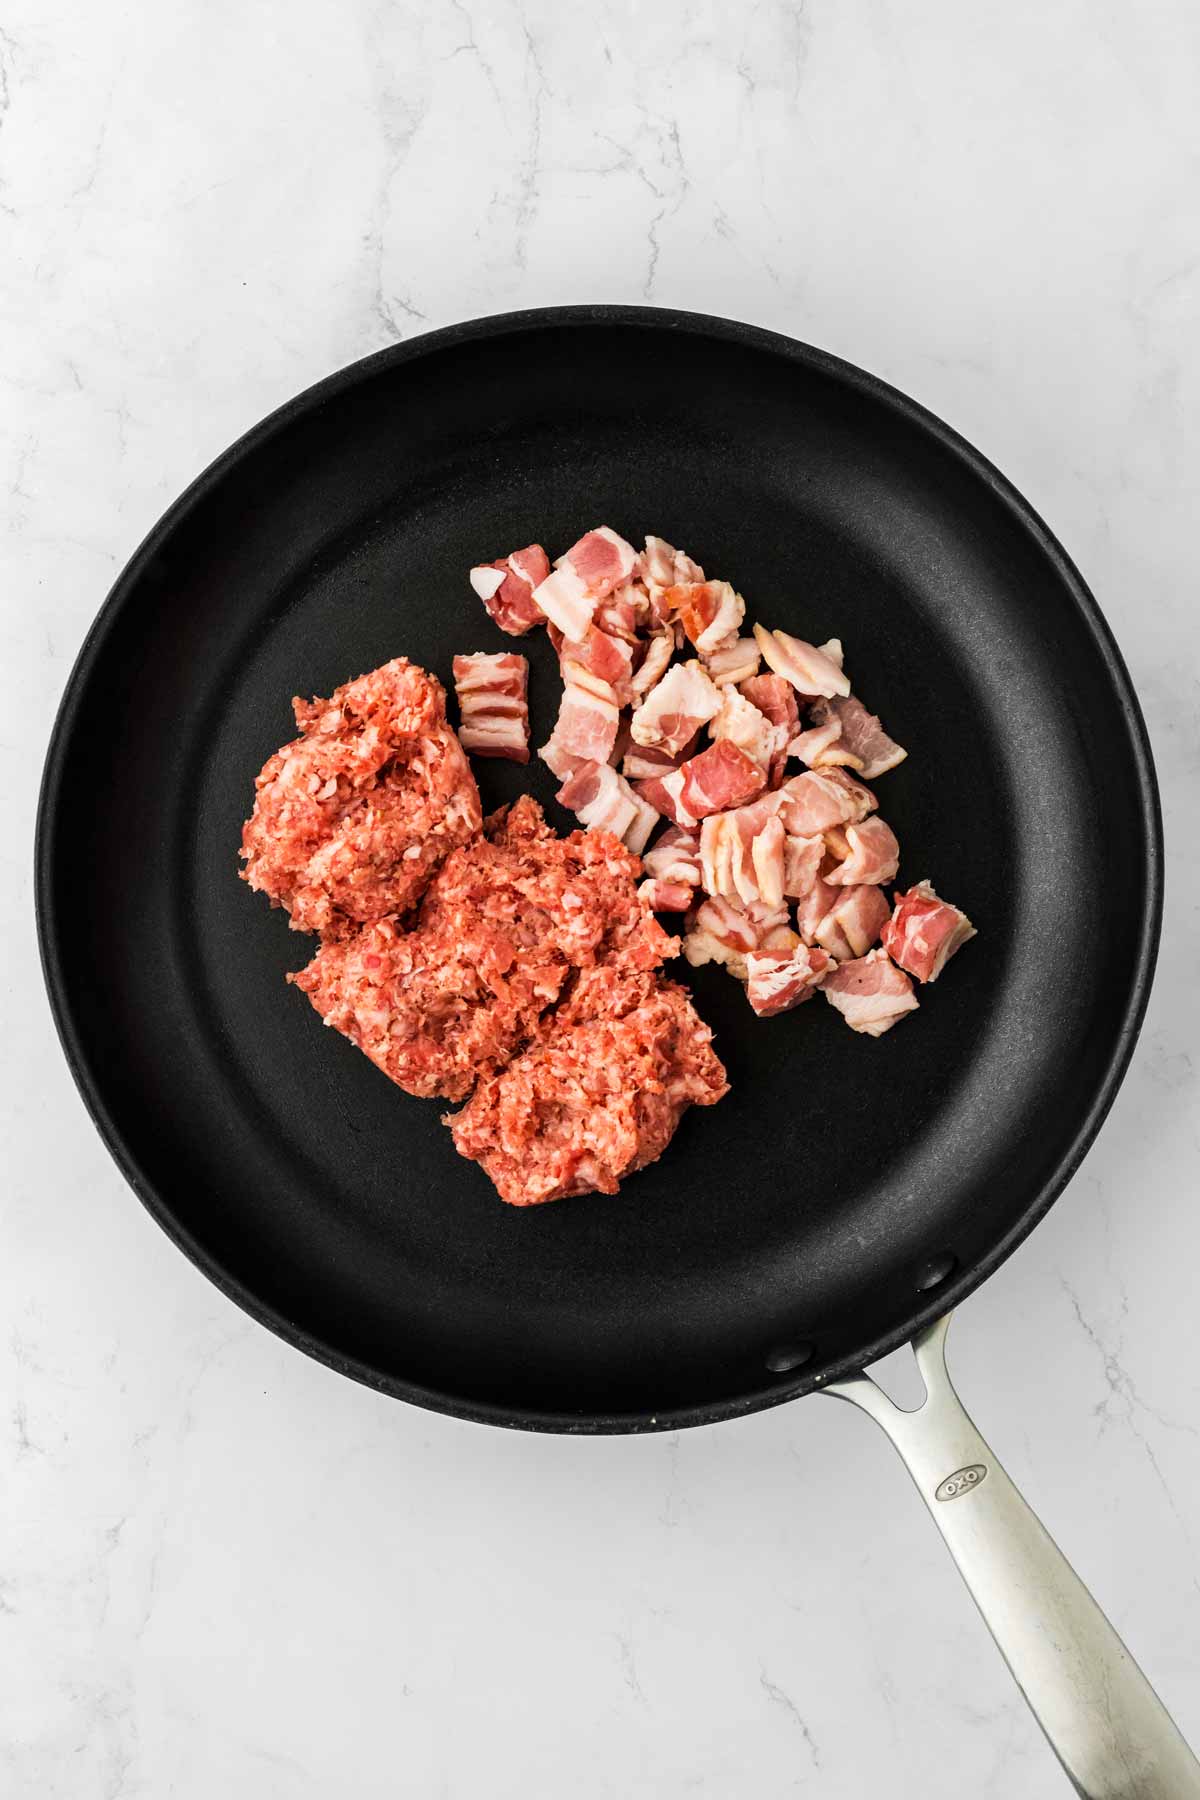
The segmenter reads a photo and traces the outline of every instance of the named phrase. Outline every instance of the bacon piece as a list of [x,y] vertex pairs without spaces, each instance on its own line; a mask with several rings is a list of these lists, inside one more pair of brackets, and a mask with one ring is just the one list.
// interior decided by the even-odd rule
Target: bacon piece
[[453,848],[478,834],[481,818],[478,790],[464,751],[446,719],[444,690],[436,679],[405,659],[396,659],[338,688],[330,698],[292,701],[300,736],[274,753],[257,777],[254,811],[243,827],[242,848],[247,883],[289,912],[294,929],[336,933],[351,930],[357,923],[404,912],[419,900],[436,868]]
[[883,946],[896,963],[923,983],[935,981],[951,956],[977,932],[963,911],[939,898],[928,881],[923,881],[896,897],[893,915],[883,931]]
[[875,795],[839,768],[806,771],[786,781],[780,790],[780,814],[790,835],[809,837],[849,822],[857,822],[876,809]]
[[890,915],[889,903],[881,888],[872,884],[834,890],[837,896],[827,914],[819,923],[813,935],[814,942],[828,948],[827,939],[840,942],[853,957],[861,957],[878,941]]
[[685,884],[694,888],[701,884],[702,872],[698,833],[670,825],[643,856],[643,866],[647,875],[669,884]]
[[817,879],[826,848],[822,836],[804,837],[789,834],[784,839],[784,894],[789,897],[799,899],[809,894]]
[[584,762],[570,774],[556,796],[560,804],[573,811],[588,831],[605,830],[619,838],[633,854],[639,855],[657,821],[655,809],[638,797],[619,773],[608,763]]
[[646,592],[635,582],[626,582],[598,603],[593,619],[594,624],[609,635],[620,639],[633,646],[637,643],[639,622],[645,616],[648,603]]
[[837,661],[827,652],[779,630],[770,631],[755,623],[754,634],[763,657],[770,668],[783,677],[805,698],[813,699],[819,696],[849,695],[850,683]]
[[694,967],[717,961],[739,979],[747,979],[746,956],[751,953],[769,951],[790,955],[798,936],[789,926],[786,906],[771,907],[759,901],[747,907],[720,897],[708,897],[687,917],[683,948],[686,960]]
[[811,998],[817,984],[831,968],[831,960],[822,949],[796,944],[789,953],[753,952],[746,955],[747,980],[746,991],[748,1002],[759,1017],[770,1017],[792,1009]]
[[882,949],[875,949],[861,959],[844,962],[822,982],[822,990],[829,1001],[845,1018],[852,1030],[874,1037],[881,1036],[906,1013],[916,1009],[919,1005],[908,976],[893,963]]
[[640,700],[658,684],[665,674],[675,650],[674,633],[670,628],[657,630],[646,645],[645,653],[631,680],[631,691],[634,701]]
[[799,710],[795,691],[790,684],[779,675],[768,673],[748,678],[740,684],[739,691],[748,701],[756,706],[779,732],[779,747],[773,757],[768,773],[768,785],[774,789],[782,782],[787,760],[787,744],[796,732],[799,720]]
[[638,893],[655,912],[687,913],[693,902],[694,890],[690,884],[682,882],[671,882],[649,877],[638,886]]
[[763,772],[745,753],[727,740],[720,740],[685,762],[674,772],[665,776],[639,782],[636,789],[650,804],[678,825],[689,826],[710,815],[742,804],[755,798],[764,786]]
[[719,709],[708,723],[712,739],[725,738],[739,746],[767,775],[779,753],[785,753],[785,739],[781,728],[771,723],[764,714],[732,684],[720,689],[721,701]]
[[668,589],[681,584],[703,583],[704,570],[685,553],[676,549],[665,540],[654,536],[646,536],[645,548],[637,560],[637,575],[645,585],[651,605],[652,615],[660,624],[670,616],[670,608],[663,605],[663,597]]
[[862,760],[853,754],[843,742],[840,722],[835,718],[824,724],[815,726],[799,734],[788,744],[788,754],[795,757],[813,769],[829,766],[846,766],[860,773],[863,769]]
[[633,714],[631,726],[634,742],[674,755],[690,742],[700,727],[714,717],[721,709],[721,696],[698,662],[693,660],[685,664],[676,664],[650,692]]
[[664,600],[672,615],[678,619],[687,638],[703,656],[726,646],[736,635],[745,615],[745,601],[727,581],[680,584],[667,590]]
[[491,564],[477,565],[470,570],[469,579],[474,590],[482,600],[489,614],[502,631],[515,636],[523,636],[535,625],[543,622],[543,613],[533,600],[533,591],[549,575],[549,561],[541,545],[533,544]]
[[600,527],[587,533],[556,561],[554,570],[534,589],[533,600],[540,609],[569,639],[578,640],[583,638],[598,603],[629,580],[637,558],[633,548],[610,527]]
[[558,716],[551,738],[539,751],[539,755],[559,778],[566,776],[582,762],[607,763],[616,742],[620,710],[607,683],[597,683],[574,663],[561,698]]
[[648,976],[626,976],[606,967],[584,972],[570,997],[540,1031],[529,1049],[498,1073],[482,1079],[468,1104],[449,1123],[458,1153],[481,1164],[505,1202],[525,1207],[588,1192],[616,1193],[622,1178],[656,1160],[667,1146],[689,1105],[713,1105],[729,1090],[724,1069],[712,1048],[712,1033],[696,1013],[683,987]]
[[860,822],[848,822],[844,828],[847,850],[839,868],[829,876],[830,884],[850,886],[876,885],[893,881],[899,866],[899,846],[895,835],[881,818],[872,817]]
[[[873,779],[895,767],[906,758],[907,752],[884,732],[878,717],[870,713],[859,699],[852,695],[818,699],[812,706],[811,719],[814,727],[823,732],[832,732],[827,760],[837,760],[860,771],[864,779]],[[799,739],[792,746],[792,752],[813,766],[818,765],[798,747]]]
[[622,771],[628,779],[650,779],[670,773],[676,770],[695,753],[699,738],[699,733],[679,752],[673,756],[656,749],[631,743],[622,761]]
[[710,895],[738,900],[747,906],[759,900],[774,907],[783,904],[785,879],[785,832],[775,812],[773,796],[767,796],[754,803],[706,818],[701,825],[700,848],[703,885]]
[[761,658],[756,642],[752,636],[735,638],[703,658],[704,666],[712,681],[719,687],[739,684],[758,675]]
[[632,648],[628,643],[601,630],[592,624],[580,640],[565,639],[553,626],[549,628],[557,652],[564,681],[581,684],[609,699],[619,707],[628,704],[631,698]]
[[459,737],[464,749],[480,756],[502,758],[524,764],[529,762],[527,693],[528,663],[524,656],[510,653],[480,653],[453,657],[453,672],[461,719]]

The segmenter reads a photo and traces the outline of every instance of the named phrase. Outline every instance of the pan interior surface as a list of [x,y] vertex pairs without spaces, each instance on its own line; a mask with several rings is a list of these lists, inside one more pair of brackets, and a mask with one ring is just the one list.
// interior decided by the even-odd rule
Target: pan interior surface
[[[85,1097],[127,1175],[161,1223],[226,1291],[299,1346],[385,1391],[472,1417],[570,1430],[639,1428],[725,1416],[796,1393],[880,1351],[976,1284],[1040,1217],[1083,1153],[1122,1074],[1150,981],[1160,884],[1154,782],[1135,703],[1099,615],[1052,539],[989,467],[921,410],[840,362],[750,329],[672,315],[583,309],[459,327],[359,364],[283,409],[198,482],[129,565],[81,656],[57,726],[44,785],[38,877],[43,953],[59,1027]],[[293,731],[290,696],[318,694],[400,653],[449,678],[454,652],[518,647],[530,656],[534,744],[550,735],[560,684],[544,637],[515,646],[491,625],[465,579],[468,566],[537,540],[554,555],[598,523],[666,536],[746,595],[748,616],[816,641],[841,636],[855,689],[911,754],[875,791],[902,844],[904,885],[927,876],[979,929],[912,1016],[879,1042],[854,1035],[821,999],[774,1020],[756,1021],[738,984],[718,969],[686,973],[733,1082],[726,1101],[687,1115],[669,1152],[619,1193],[515,1211],[454,1150],[438,1103],[408,1098],[318,1018],[285,978],[314,948],[238,878],[237,846],[259,766]],[[552,778],[538,764],[477,764],[486,807],[531,788],[563,830]]]

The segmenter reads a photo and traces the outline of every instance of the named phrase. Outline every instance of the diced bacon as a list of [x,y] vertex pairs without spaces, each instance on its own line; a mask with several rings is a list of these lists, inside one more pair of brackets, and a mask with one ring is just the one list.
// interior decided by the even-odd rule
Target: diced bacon
[[735,638],[702,659],[712,682],[719,687],[739,684],[757,675],[761,659],[756,642],[752,636]]
[[534,588],[533,599],[539,609],[571,640],[583,639],[597,605],[615,589],[627,582],[633,571],[636,554],[628,543],[607,526],[589,532],[556,561],[554,570]]
[[[814,732],[803,735],[812,737],[816,731],[830,732],[828,761],[837,761],[859,770],[864,779],[873,779],[895,767],[906,758],[907,752],[884,732],[878,717],[870,713],[857,697],[850,695],[819,699],[813,704],[811,715]],[[792,752],[812,766],[819,766],[798,747],[798,740],[792,746]]]
[[755,798],[764,789],[763,771],[735,745],[726,740],[720,740],[666,776],[638,783],[638,790],[649,803],[679,826],[689,826],[712,814],[741,805]]
[[698,729],[720,712],[722,697],[697,660],[676,664],[649,693],[634,713],[630,724],[634,742],[675,755],[694,737]]
[[767,773],[775,757],[785,747],[781,728],[772,724],[760,710],[731,684],[720,690],[721,702],[719,709],[708,724],[712,739],[726,738],[738,746]]
[[674,617],[678,619],[687,638],[703,656],[726,646],[737,633],[745,615],[745,601],[728,582],[700,582],[681,584],[667,590],[664,599]]
[[[844,890],[829,884],[827,877],[831,864],[828,858],[822,865],[807,891],[799,899],[797,907],[797,927],[804,942],[810,945],[818,942],[817,934],[823,923],[844,898]],[[830,950],[831,954],[838,955],[837,950]],[[823,947],[830,948],[822,939]]]
[[846,823],[859,821],[876,808],[877,802],[874,795],[839,767],[807,771],[788,780],[779,791],[781,798],[780,814],[790,835],[809,837]]
[[826,937],[839,939],[854,957],[861,957],[878,941],[890,914],[889,904],[881,888],[872,884],[835,890],[838,896],[825,918],[821,920],[813,934],[814,941],[827,947]]
[[572,811],[588,830],[607,830],[620,839],[633,854],[639,855],[657,821],[654,809],[638,798],[621,775],[607,763],[585,762],[569,776],[557,795],[560,804]]
[[700,583],[704,581],[704,571],[694,560],[659,537],[646,536],[644,550],[638,558],[637,573],[645,585],[652,602],[668,589],[680,584]]
[[893,881],[899,866],[899,843],[888,825],[877,816],[858,822],[849,822],[843,827],[848,850],[839,868],[829,876],[830,884],[847,886],[876,885]]
[[772,759],[768,774],[768,786],[776,789],[783,780],[787,759],[787,744],[795,734],[799,721],[799,710],[795,689],[782,677],[773,673],[752,676],[740,683],[739,691],[748,701],[756,706],[779,732],[778,747]]
[[817,984],[831,968],[830,957],[821,949],[798,944],[789,953],[753,952],[746,956],[747,979],[746,992],[749,1003],[759,1017],[775,1016],[791,1009],[811,998]]
[[694,901],[694,888],[686,883],[665,881],[651,877],[640,884],[637,891],[654,912],[686,913]]
[[669,629],[661,629],[648,641],[644,656],[631,679],[631,693],[635,702],[641,699],[659,683],[667,670],[675,650],[674,633]]
[[599,693],[573,679],[569,679],[563,691],[557,720],[550,741],[538,751],[541,757],[560,778],[581,762],[607,763],[614,747],[619,721],[619,709],[614,700],[605,697],[603,687]]
[[821,696],[849,695],[850,683],[837,661],[825,651],[779,630],[770,631],[755,623],[754,634],[762,655],[768,666],[791,683],[798,693],[809,699]]
[[738,979],[746,979],[746,957],[749,953],[767,951],[789,954],[796,944],[796,933],[790,928],[786,907],[770,907],[760,902],[747,907],[719,897],[708,897],[688,916],[683,944],[685,958],[693,967],[715,962],[725,965]]
[[543,620],[543,613],[533,600],[533,590],[549,575],[549,561],[542,546],[533,544],[491,564],[474,566],[469,573],[470,582],[496,624],[509,635],[521,636]]
[[898,965],[923,983],[934,982],[951,956],[977,932],[963,911],[939,898],[928,881],[922,881],[896,899],[893,914],[883,931],[883,946]]
[[631,646],[623,640],[610,635],[592,624],[581,639],[571,640],[551,628],[564,680],[577,680],[596,691],[595,683],[603,683],[607,694],[619,706],[628,704],[632,696],[630,687],[633,656]]
[[824,840],[821,836],[804,837],[787,834],[784,843],[784,894],[798,900],[810,892],[817,878],[825,850]]
[[826,723],[814,726],[799,734],[788,744],[788,753],[813,769],[830,766],[846,766],[860,773],[864,770],[861,759],[855,756],[843,742],[840,722],[835,718]]
[[685,884],[694,888],[701,883],[702,873],[698,833],[670,825],[643,856],[643,865],[647,875],[669,884]]
[[597,605],[593,621],[600,630],[633,646],[637,641],[639,620],[645,613],[647,602],[646,592],[633,582],[628,582],[614,591]]
[[874,1037],[881,1036],[906,1013],[916,1009],[919,1005],[908,976],[893,963],[882,949],[876,949],[860,959],[844,962],[822,982],[822,990],[829,1001],[844,1017],[853,1030]]
[[783,903],[785,879],[784,828],[774,812],[773,795],[748,805],[706,818],[701,825],[700,848],[703,886],[710,895],[740,901],[747,906],[759,900],[776,907]]
[[512,653],[455,655],[452,668],[461,717],[459,740],[468,752],[485,757],[502,758],[524,764],[529,761],[527,691],[528,665],[526,657]]
[[651,779],[677,770],[695,751],[700,738],[698,734],[674,756],[648,746],[639,746],[631,741],[622,763],[622,771],[628,779]]

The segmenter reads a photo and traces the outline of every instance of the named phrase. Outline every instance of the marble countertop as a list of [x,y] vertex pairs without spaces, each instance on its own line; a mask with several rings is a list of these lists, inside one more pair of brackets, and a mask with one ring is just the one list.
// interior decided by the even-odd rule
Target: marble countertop
[[1200,1369],[1195,1326],[1200,1119],[1196,1055],[1200,620],[1195,497],[1200,470],[1199,15],[1183,0],[1132,10],[1074,0],[963,9],[949,0],[559,7],[546,0],[285,0],[94,9],[74,0],[8,0],[0,39],[0,735],[3,742],[0,1357],[0,1790],[41,1800],[304,1800],[308,1796],[822,1796],[1063,1795],[1064,1783],[886,1441],[861,1415],[819,1399],[678,1437],[580,1442],[485,1431],[407,1409],[335,1377],[246,1320],[181,1257],[130,1195],[88,1122],[57,1047],[36,966],[29,853],[40,757],[71,662],[112,577],[168,502],[227,442],[302,386],[378,346],[454,319],[536,303],[639,299],[745,317],[834,350],[904,388],[980,444],[1055,527],[1111,619],[1146,709],[1162,779],[1170,867],[1161,972],[1133,1069],[1096,1147],[1046,1222],[962,1312],[951,1344],[957,1377],[980,1423],[1196,1742],[1200,1743]]

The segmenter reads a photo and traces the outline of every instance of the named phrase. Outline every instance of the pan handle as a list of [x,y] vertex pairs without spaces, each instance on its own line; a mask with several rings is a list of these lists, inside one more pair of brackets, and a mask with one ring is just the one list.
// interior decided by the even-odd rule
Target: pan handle
[[951,1383],[945,1360],[948,1315],[918,1335],[912,1346],[927,1391],[924,1405],[912,1412],[899,1409],[865,1372],[827,1385],[823,1390],[862,1408],[885,1430],[903,1459],[1016,1680],[1076,1790],[1086,1800],[1200,1800],[1200,1765],[1110,1623],[1011,1481],[968,1416]]

